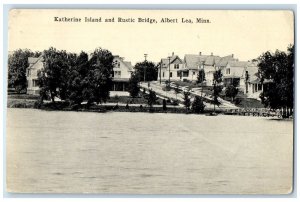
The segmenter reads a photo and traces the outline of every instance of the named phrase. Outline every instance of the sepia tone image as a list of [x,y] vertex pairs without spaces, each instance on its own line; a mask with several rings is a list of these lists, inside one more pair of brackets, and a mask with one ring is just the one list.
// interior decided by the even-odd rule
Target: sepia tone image
[[12,193],[86,193],[109,194],[290,194],[293,190],[293,163],[294,77],[294,13],[288,10],[127,10],[23,9],[14,9],[9,12],[8,35],[6,152],[6,191]]

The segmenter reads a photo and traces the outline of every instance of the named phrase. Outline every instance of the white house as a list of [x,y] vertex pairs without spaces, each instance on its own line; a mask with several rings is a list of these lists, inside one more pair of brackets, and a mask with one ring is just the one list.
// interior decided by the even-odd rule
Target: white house
[[38,77],[38,71],[42,69],[43,69],[43,57],[41,56],[39,57],[29,57],[28,60],[28,65],[29,65],[26,72],[27,82],[27,94],[39,95],[39,87],[37,83]]
[[[129,78],[130,78],[132,71],[133,73],[133,68],[131,64],[131,62],[126,61],[121,57],[117,55],[115,55],[113,61],[113,66],[114,64],[112,75],[113,85],[111,90],[114,91],[126,91],[128,87]],[[39,94],[39,87],[37,84],[38,75],[38,71],[44,69],[43,58],[42,56],[39,57],[29,57],[28,59],[28,63],[29,65],[27,69],[26,75],[28,84],[27,89],[27,93],[30,94]]]
[[244,89],[245,85],[245,78],[246,70],[248,63],[249,62],[241,61],[229,61],[225,67],[221,69],[221,70],[223,77],[223,82],[224,86],[227,86],[234,83],[238,86],[237,87]]
[[112,91],[127,91],[128,89],[128,83],[131,76],[131,74],[133,71],[133,67],[131,63],[132,62],[124,61],[124,58],[121,57],[117,55],[115,57],[114,55],[113,64],[114,64],[112,76],[113,84]]
[[186,75],[182,75],[181,72],[184,68],[184,64],[181,58],[180,58],[176,55],[174,55],[174,52],[173,52],[171,57],[161,59],[158,71],[158,80],[160,80],[165,81],[170,79],[170,81],[179,80],[185,76]]
[[166,58],[161,59],[161,66],[158,73],[158,79],[167,80],[169,79],[169,61],[170,63],[170,80],[185,80],[196,81],[200,69],[204,69],[205,73],[206,83],[208,85],[212,85],[213,79],[213,73],[217,70],[226,66],[229,61],[234,61],[233,55],[226,56],[224,57],[216,56],[211,53],[211,55],[204,55],[200,52],[199,54],[185,54],[183,61],[176,55],[172,54],[172,57],[170,57],[170,61]]

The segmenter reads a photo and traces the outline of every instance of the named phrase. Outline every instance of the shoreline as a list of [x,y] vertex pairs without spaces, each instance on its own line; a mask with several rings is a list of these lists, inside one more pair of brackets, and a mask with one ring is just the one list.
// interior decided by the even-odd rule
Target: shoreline
[[[63,111],[86,112],[104,113],[111,112],[131,112],[136,113],[140,112],[145,113],[158,113],[181,114],[191,114],[211,116],[215,116],[220,114],[224,115],[235,116],[271,117],[282,118],[277,114],[273,112],[266,110],[257,108],[256,110],[250,109],[224,109],[216,107],[215,113],[212,108],[205,108],[204,112],[198,113],[193,112],[192,109],[187,111],[186,108],[181,106],[167,105],[165,110],[163,106],[159,104],[155,105],[151,108],[144,103],[139,103],[127,104],[120,102],[119,103],[109,102],[98,105],[95,104],[90,106],[88,109],[84,103],[80,106],[71,106],[66,102],[61,102],[57,101],[55,104],[51,102],[47,102],[42,104],[38,103],[38,100],[34,98],[20,98],[7,98],[7,108],[15,108],[34,109],[38,109],[46,111]],[[284,119],[294,119],[291,117],[287,117]]]

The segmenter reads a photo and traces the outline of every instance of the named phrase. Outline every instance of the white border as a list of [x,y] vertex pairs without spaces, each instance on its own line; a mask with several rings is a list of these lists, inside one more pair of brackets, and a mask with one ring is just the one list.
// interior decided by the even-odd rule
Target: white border
[[[175,6],[171,4],[182,4],[178,5],[178,9],[192,6],[186,4],[195,4],[199,2],[192,0],[186,0],[182,1],[178,0],[173,0],[169,1],[163,0],[146,0],[142,2],[149,5],[144,5],[140,4],[140,1],[128,0],[118,0],[104,1],[90,0],[71,2],[74,4],[69,4],[70,0],[59,0],[47,1],[29,0],[25,2],[22,0],[2,0],[1,3],[0,13],[3,13],[3,4],[22,4],[26,7],[29,4],[40,4],[38,6],[42,7],[46,4],[47,7],[57,7],[62,4],[68,4],[63,6],[74,7],[80,6],[85,7],[89,7],[89,4],[103,3],[103,7],[109,6],[111,8],[121,6],[117,4],[121,4],[126,7],[133,7],[129,5],[140,7],[151,8],[155,7],[156,8],[161,7],[166,8],[169,6]],[[208,195],[210,196],[201,195],[191,196],[173,195],[166,199],[164,195],[158,196],[147,195],[144,197],[156,197],[154,198],[147,198],[142,200],[148,201],[157,200],[168,201],[172,200],[177,201],[189,201],[202,200],[217,201],[221,200],[224,201],[241,200],[274,201],[274,200],[279,201],[286,200],[293,201],[298,200],[299,190],[297,185],[297,190],[294,190],[294,198],[285,198],[290,196],[262,196],[259,198],[252,196],[255,198],[249,198],[249,196],[237,195],[232,196],[230,195]],[[253,6],[259,6],[259,8],[273,8],[285,6],[281,4],[296,4],[296,10],[298,7],[298,2],[295,0],[276,1],[268,0],[259,0],[245,1],[241,2],[236,0],[234,1],[226,1],[226,5],[224,5],[225,1],[219,0],[205,0],[201,2],[203,7],[215,5],[217,8],[221,4],[225,8],[229,6],[233,6],[247,5],[247,8],[253,8]],[[91,197],[87,200],[99,200],[92,197],[99,197],[99,195],[80,195],[80,198],[65,198],[68,197],[78,197],[78,195],[65,195],[64,198],[57,199],[53,198],[56,195],[42,195],[42,197],[51,197],[42,200],[48,200],[69,201],[69,200],[84,201],[87,199],[83,197]],[[138,195],[134,196],[131,195],[127,196],[122,195],[123,199],[120,199],[118,195],[103,195],[102,200],[106,197],[111,197],[104,199],[108,201],[140,201],[143,196]],[[6,109],[4,98],[6,93],[5,81],[6,76],[2,70],[0,77],[1,78],[0,85],[1,94],[0,100],[1,112]],[[1,40],[1,44],[5,43],[3,36],[4,31],[8,31],[3,28],[3,15],[1,15],[1,31],[2,35]],[[2,68],[5,68],[3,61],[4,49],[3,44],[0,53],[0,64],[2,64]],[[0,118],[1,132],[5,126],[4,121],[5,119],[3,113]],[[41,198],[22,198],[22,201],[41,200]],[[296,81],[296,101],[299,94],[298,82]],[[3,132],[2,132],[0,148],[3,152]],[[296,119],[295,125],[298,126],[298,118],[297,106],[296,108]],[[4,165],[3,159],[3,155],[0,155],[0,159],[3,163],[1,167],[2,174]],[[296,48],[297,62],[299,58],[299,54],[297,50],[297,37],[296,40]],[[296,17],[296,31],[299,23],[298,16]],[[18,201],[21,199],[15,198],[9,198],[10,201]],[[0,189],[3,193],[3,183],[0,183]],[[299,71],[296,71],[296,78],[299,78]],[[297,159],[296,163],[299,162],[299,155],[296,155]],[[297,138],[296,146],[299,144],[299,139]],[[62,197],[61,194],[55,197]],[[230,4],[240,4],[238,5],[228,5]],[[184,198],[186,197],[196,197],[194,198]],[[265,4],[274,4],[272,5],[263,5]],[[3,182],[3,174],[1,178]],[[297,172],[299,169],[297,166]],[[298,175],[296,180],[298,181]],[[202,5],[197,5],[196,7]]]

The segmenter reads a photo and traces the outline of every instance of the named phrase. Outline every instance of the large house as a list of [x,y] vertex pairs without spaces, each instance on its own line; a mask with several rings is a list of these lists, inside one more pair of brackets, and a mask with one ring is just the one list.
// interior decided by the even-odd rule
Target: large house
[[168,80],[170,75],[170,81],[179,80],[185,80],[196,81],[197,79],[198,73],[200,69],[204,69],[205,73],[206,83],[208,85],[212,85],[213,79],[213,73],[217,70],[226,66],[229,61],[233,61],[237,60],[233,58],[233,55],[222,57],[213,55],[211,52],[211,55],[204,55],[200,52],[199,54],[186,54],[182,61],[178,56],[173,53],[171,57],[167,58],[162,58],[160,62],[160,67],[158,73],[158,80]]
[[161,59],[159,68],[158,73],[158,80],[165,80],[163,81],[170,79],[170,81],[178,80],[182,80],[180,79],[185,76],[184,74],[182,75],[181,71],[185,68],[184,63],[181,58],[180,58],[176,55],[174,55],[174,52],[173,52],[171,57]]
[[[114,91],[126,91],[128,88],[128,84],[130,76],[133,71],[133,67],[130,62],[124,61],[124,60],[121,56],[115,55],[113,61],[113,66],[114,64],[112,75],[113,85],[111,90]],[[39,87],[37,83],[38,75],[38,71],[44,68],[43,60],[42,56],[38,57],[29,57],[28,60],[28,65],[29,65],[26,73],[28,86],[27,87],[27,93],[30,94],[35,94],[35,95],[39,94]]]
[[124,58],[121,57],[117,55],[115,57],[114,55],[113,64],[114,64],[112,76],[113,84],[112,91],[126,91],[128,90],[128,86],[129,80],[133,71],[133,67],[131,63],[132,62],[124,61]]
[[249,62],[241,61],[229,61],[225,67],[221,69],[221,70],[223,77],[223,82],[224,86],[227,86],[234,83],[238,86],[236,87],[244,88],[245,84],[245,77],[247,69],[247,67],[249,64]]
[[259,94],[262,92],[263,88],[267,86],[271,81],[266,81],[262,84],[257,76],[258,70],[257,62],[245,61],[240,61],[234,57],[234,54],[222,57],[217,56],[212,53],[209,55],[203,55],[200,51],[199,54],[186,54],[183,59],[183,60],[178,56],[173,53],[171,57],[166,58],[162,58],[160,62],[160,67],[158,71],[158,80],[168,80],[170,74],[170,81],[187,80],[192,81],[196,81],[200,70],[203,69],[205,73],[205,82],[207,86],[213,86],[213,75],[217,70],[221,70],[223,77],[223,85],[227,86],[234,83],[242,91],[248,96],[257,99],[259,98]]
[[203,56],[201,52],[197,55],[193,55],[189,54],[185,55],[184,59],[187,71],[189,72],[189,75],[188,80],[197,80],[197,76],[200,69],[204,69],[205,75],[206,85],[211,86],[213,83],[213,76],[214,72],[225,67],[228,63],[230,61],[236,61],[236,59],[234,59],[233,55],[226,56],[224,57],[216,56],[211,53],[211,55],[204,55]]

